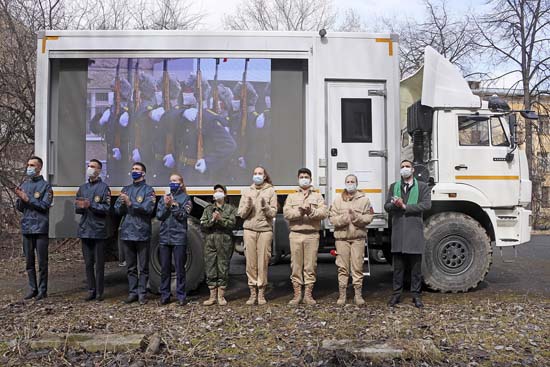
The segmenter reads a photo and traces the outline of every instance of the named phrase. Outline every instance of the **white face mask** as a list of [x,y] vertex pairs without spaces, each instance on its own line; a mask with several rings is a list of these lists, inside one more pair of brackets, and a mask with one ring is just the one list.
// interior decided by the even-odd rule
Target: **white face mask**
[[310,186],[311,180],[308,178],[299,178],[299,186],[303,188],[306,188]]
[[264,181],[264,176],[262,175],[254,175],[253,178],[253,182],[257,185],[261,185]]
[[266,108],[269,109],[271,108],[271,101],[270,96],[266,96],[265,99]]
[[224,198],[225,196],[226,195],[222,192],[216,191],[213,195],[214,200],[218,201]]
[[410,167],[404,167],[400,169],[400,173],[403,178],[407,178],[411,177],[412,173],[412,168]]
[[98,176],[98,172],[92,167],[88,167],[86,171],[86,174],[88,178],[94,178]]
[[240,107],[240,100],[232,100],[232,105],[233,111],[239,111]]
[[345,184],[346,190],[347,192],[352,194],[356,192],[357,188],[357,184],[355,183]]
[[196,105],[197,102],[195,97],[193,93],[182,93],[183,100],[183,104],[187,106],[192,106]]

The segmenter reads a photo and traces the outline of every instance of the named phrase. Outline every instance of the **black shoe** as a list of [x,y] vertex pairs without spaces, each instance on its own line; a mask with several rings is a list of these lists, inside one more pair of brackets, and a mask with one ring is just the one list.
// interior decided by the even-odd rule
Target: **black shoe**
[[37,296],[38,292],[36,291],[30,291],[26,296],[25,294],[24,300],[29,300]]
[[178,303],[180,306],[184,306],[188,304],[190,302],[186,299],[182,299],[184,300],[179,300]]
[[87,302],[94,300],[96,297],[95,293],[89,293],[87,297],[83,300]]
[[103,295],[98,295],[95,299],[97,302],[101,302],[105,300],[104,299]]
[[423,308],[424,306],[424,305],[420,297],[413,297],[412,300],[413,304],[414,302],[415,307],[419,308]]
[[392,296],[389,302],[388,301],[388,306],[391,307],[395,307],[399,302],[400,304],[400,296],[394,296],[396,295]]
[[40,293],[36,296],[35,301],[39,301],[45,298],[47,298],[47,294],[45,293]]
[[170,298],[165,298],[167,299],[161,299],[160,302],[161,305],[166,305],[170,303]]
[[124,302],[124,303],[129,304],[133,303],[134,302],[138,301],[138,297],[135,295],[130,295],[132,296],[128,296],[128,297]]
[[139,300],[139,304],[141,305],[143,305],[147,304],[148,301],[147,300],[145,297],[140,297]]

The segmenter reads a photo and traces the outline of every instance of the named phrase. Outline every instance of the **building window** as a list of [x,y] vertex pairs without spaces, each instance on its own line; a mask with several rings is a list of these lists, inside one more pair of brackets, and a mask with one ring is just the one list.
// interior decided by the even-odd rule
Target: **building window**
[[472,119],[466,116],[460,116],[458,120],[459,140],[459,144],[462,146],[489,146],[489,123],[488,119],[484,119],[480,120],[476,119]]
[[542,201],[541,206],[544,208],[550,208],[550,187],[548,186],[543,186],[542,189]]
[[341,98],[342,126],[342,143],[372,143],[372,99]]

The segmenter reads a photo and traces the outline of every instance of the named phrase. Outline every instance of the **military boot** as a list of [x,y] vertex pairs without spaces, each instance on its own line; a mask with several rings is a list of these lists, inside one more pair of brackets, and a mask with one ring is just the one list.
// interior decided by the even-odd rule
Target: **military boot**
[[259,287],[258,290],[258,305],[265,305],[267,302],[265,298],[265,286],[263,287]]
[[302,298],[302,285],[296,282],[293,282],[294,297],[288,302],[291,305],[296,305],[300,303]]
[[355,304],[357,305],[361,305],[365,304],[365,302],[362,296],[362,286],[354,286],[355,293],[354,300]]
[[223,306],[226,305],[227,305],[227,301],[224,297],[226,287],[219,287],[218,290],[218,304]]
[[313,286],[315,285],[311,284],[307,284],[309,285],[305,285],[305,289],[304,296],[303,300],[305,304],[309,305],[313,305],[317,303],[316,302],[314,298],[312,296]]
[[345,285],[339,285],[339,296],[337,301],[337,305],[345,305],[346,301],[347,291],[347,285],[343,284]]
[[216,302],[217,292],[217,288],[212,286],[209,287],[210,291],[210,295],[209,299],[203,302],[203,305],[210,306],[215,304]]
[[250,296],[248,300],[246,302],[247,305],[254,305],[256,301],[257,297],[257,290],[255,286],[251,286],[249,287],[250,291]]

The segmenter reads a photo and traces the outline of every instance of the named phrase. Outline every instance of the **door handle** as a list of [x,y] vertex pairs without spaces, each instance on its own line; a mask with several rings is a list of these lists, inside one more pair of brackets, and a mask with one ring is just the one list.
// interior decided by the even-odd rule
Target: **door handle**
[[464,165],[466,164],[461,164],[459,165],[458,165],[454,167],[456,169],[454,170],[468,169],[468,166]]
[[332,148],[331,151],[331,155],[332,157],[336,157],[338,154],[338,150],[336,148]]

